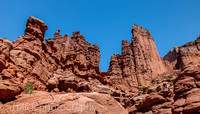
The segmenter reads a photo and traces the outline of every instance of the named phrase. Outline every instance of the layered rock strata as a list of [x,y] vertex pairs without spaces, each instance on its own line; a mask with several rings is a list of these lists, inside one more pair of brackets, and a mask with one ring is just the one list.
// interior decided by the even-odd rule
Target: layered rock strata
[[194,41],[192,41],[182,46],[179,46],[175,47],[166,54],[163,59],[168,61],[172,64],[174,69],[179,69],[184,66],[190,63],[191,62],[199,62],[200,60],[200,36]]

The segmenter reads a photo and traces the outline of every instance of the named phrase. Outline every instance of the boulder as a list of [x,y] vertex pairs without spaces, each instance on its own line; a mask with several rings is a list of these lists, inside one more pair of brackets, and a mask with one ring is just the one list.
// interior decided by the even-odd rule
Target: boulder
[[[123,108],[120,104],[109,95],[105,94],[93,93],[70,93],[64,94],[50,93],[39,91],[35,91],[35,93],[31,95],[28,95],[22,94],[18,96],[17,100],[4,104],[4,110],[0,110],[0,111],[4,111],[4,113],[14,113],[18,114],[33,113],[58,113],[65,114],[63,113],[75,114],[73,113],[80,114],[91,114],[95,113],[102,114],[128,114],[127,110]],[[10,110],[9,107],[12,107],[13,110]]]

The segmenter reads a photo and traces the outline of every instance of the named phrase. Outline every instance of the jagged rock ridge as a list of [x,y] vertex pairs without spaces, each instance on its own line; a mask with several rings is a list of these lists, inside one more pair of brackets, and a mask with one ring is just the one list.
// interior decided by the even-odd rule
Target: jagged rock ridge
[[[91,77],[101,81],[103,83],[103,79],[100,74],[99,65],[100,57],[100,53],[98,45],[93,45],[85,41],[85,38],[78,32],[74,32],[70,40],[69,34],[62,36],[59,35],[60,30],[56,32],[54,38],[50,39],[51,38],[46,38],[47,44],[44,41],[44,35],[47,28],[46,24],[42,21],[38,19],[31,16],[28,20],[26,25],[25,34],[21,37],[14,41],[14,44],[5,39],[1,39],[1,60],[0,58],[1,70],[1,83],[6,80],[10,81],[11,79],[18,80],[17,82],[22,84],[23,83],[30,82],[34,83],[36,90],[49,90],[53,89],[58,88],[62,90],[63,89],[67,89],[69,88],[61,88],[62,84],[54,82],[58,78],[63,77],[61,78],[73,77],[77,76],[85,78]],[[52,81],[48,81],[53,78],[57,78],[53,81],[53,88],[52,87]],[[17,88],[19,94],[22,90]],[[7,100],[11,98],[9,96]],[[2,90],[7,90],[3,88]]]

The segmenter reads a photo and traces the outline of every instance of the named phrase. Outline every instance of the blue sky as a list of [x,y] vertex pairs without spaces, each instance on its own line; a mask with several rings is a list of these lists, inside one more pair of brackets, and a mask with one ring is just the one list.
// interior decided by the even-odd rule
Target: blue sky
[[162,58],[169,50],[175,46],[179,46],[191,41],[195,40],[200,34],[200,0],[56,0],[21,0],[17,1],[15,0],[11,1],[1,0],[0,3],[0,38],[6,38],[12,41],[23,35],[25,30],[26,22],[30,15],[38,18],[42,20],[47,24],[48,28],[45,35],[45,38],[52,38],[54,33],[59,29],[61,29],[61,35],[67,34],[71,35],[73,31],[80,31],[85,37],[87,41],[93,44],[99,44],[101,54],[100,69],[105,72],[109,66],[110,57],[115,53],[121,53],[121,40],[127,40],[131,41],[131,29],[133,24],[136,23],[141,26],[148,29],[151,33],[154,39],[159,53]]

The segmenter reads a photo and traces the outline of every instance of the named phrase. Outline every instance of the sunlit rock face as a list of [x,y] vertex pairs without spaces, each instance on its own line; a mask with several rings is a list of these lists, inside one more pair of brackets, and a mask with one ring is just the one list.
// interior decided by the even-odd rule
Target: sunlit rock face
[[153,78],[171,70],[173,70],[172,69],[168,62],[164,62],[159,55],[153,39],[149,31],[135,24],[132,28],[132,32],[133,36],[132,38],[132,42],[130,43],[126,40],[122,40],[122,55],[116,54],[115,54],[111,57],[110,66],[108,70],[109,73],[113,76],[110,81],[116,85],[121,84],[125,86],[123,87],[129,87],[146,86],[150,85],[152,78]]
[[186,65],[192,62],[196,63],[200,61],[200,36],[194,41],[192,41],[182,46],[176,47],[169,51],[167,55],[165,55],[163,59],[168,61],[172,64],[174,69],[179,69],[185,65]]

